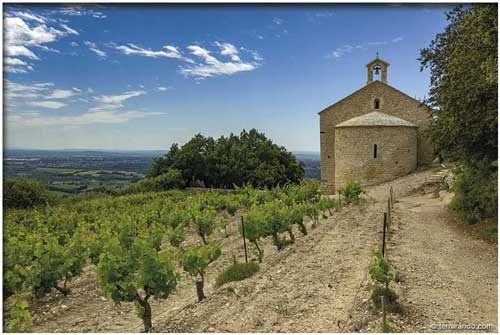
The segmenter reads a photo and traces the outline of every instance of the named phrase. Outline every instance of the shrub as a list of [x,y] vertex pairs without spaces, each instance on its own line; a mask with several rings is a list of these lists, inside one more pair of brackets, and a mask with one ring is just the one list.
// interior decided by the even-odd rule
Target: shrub
[[35,179],[19,180],[21,179],[5,179],[3,187],[3,203],[5,208],[20,208],[25,209],[37,207],[45,205],[49,202],[50,196],[43,186]]
[[97,275],[102,291],[111,298],[117,304],[124,302],[135,302],[138,316],[142,318],[145,332],[152,332],[152,313],[149,299],[153,297],[165,299],[173,292],[180,278],[179,274],[175,271],[175,267],[172,261],[173,257],[167,250],[157,251],[146,239],[136,238],[130,240],[117,237],[111,237],[106,240],[97,268]]
[[362,187],[360,183],[355,181],[348,181],[346,185],[343,188],[339,189],[339,191],[345,200],[348,204],[350,203],[359,201],[361,195],[365,192]]
[[250,277],[254,274],[259,271],[259,265],[253,262],[247,263],[240,263],[236,262],[225,269],[217,276],[215,286],[219,287],[227,283],[235,281],[240,281]]
[[14,306],[10,312],[10,316],[9,321],[7,327],[7,331],[14,333],[27,332],[31,332],[32,323],[31,316],[28,308],[29,306],[28,302],[25,300],[17,297],[13,299]]
[[369,273],[372,279],[383,286],[375,285],[371,294],[371,298],[376,308],[381,308],[381,296],[385,297],[386,310],[390,312],[401,312],[401,306],[397,302],[398,297],[395,291],[389,287],[390,282],[394,279],[395,275],[391,270],[391,266],[379,251],[374,252],[374,258],[369,267]]
[[181,189],[186,187],[186,183],[183,178],[181,172],[175,169],[169,169],[164,173],[155,177],[146,178],[131,186],[128,193],[143,192],[153,192],[164,191],[174,189]]
[[198,301],[202,301],[205,297],[204,292],[204,287],[206,272],[208,265],[217,259],[221,254],[221,250],[220,245],[214,244],[202,244],[204,245],[190,247],[180,252],[180,262],[183,269],[195,280],[198,299]]
[[393,289],[389,288],[387,290],[383,287],[377,286],[375,287],[374,287],[371,294],[371,298],[375,307],[378,309],[381,308],[381,296],[384,296],[387,311],[393,311],[397,304],[397,299],[398,297],[396,293]]
[[483,218],[497,217],[498,210],[497,195],[497,182],[498,178],[497,161],[490,163],[486,161],[467,162],[461,171],[457,175],[453,187],[455,195],[449,205],[449,208],[462,214],[466,217],[466,221],[470,224],[478,223]]
[[372,262],[369,267],[369,273],[372,279],[381,284],[383,284],[387,287],[394,277],[394,275],[391,270],[391,268],[389,264],[379,251],[375,251],[374,254],[374,258]]

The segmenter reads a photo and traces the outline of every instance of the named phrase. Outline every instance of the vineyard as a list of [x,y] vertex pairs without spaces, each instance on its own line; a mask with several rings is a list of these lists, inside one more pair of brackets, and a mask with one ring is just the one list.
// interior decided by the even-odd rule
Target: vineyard
[[[170,191],[161,193],[144,193],[118,197],[102,197],[63,206],[33,210],[15,210],[7,212],[4,221],[4,297],[8,298],[7,315],[4,321],[9,331],[29,331],[31,326],[29,306],[54,290],[65,296],[71,296],[71,280],[81,275],[85,266],[92,264],[96,266],[96,277],[102,292],[116,303],[133,302],[146,332],[153,330],[151,299],[168,299],[185,275],[191,279],[199,301],[205,298],[204,286],[207,279],[207,267],[224,253],[220,243],[213,238],[214,232],[221,231],[226,236],[229,229],[242,235],[241,248],[245,247],[245,256],[256,261],[238,266],[239,271],[247,272],[248,277],[259,268],[254,264],[265,262],[265,254],[261,244],[268,239],[278,251],[295,242],[294,229],[304,235],[318,226],[320,217],[327,217],[339,204],[334,199],[320,196],[317,181],[306,180],[299,185],[275,188],[270,190],[258,190],[247,186],[228,192],[207,191],[197,192]],[[347,189],[344,199],[352,197]],[[309,220],[313,225],[307,227]]]

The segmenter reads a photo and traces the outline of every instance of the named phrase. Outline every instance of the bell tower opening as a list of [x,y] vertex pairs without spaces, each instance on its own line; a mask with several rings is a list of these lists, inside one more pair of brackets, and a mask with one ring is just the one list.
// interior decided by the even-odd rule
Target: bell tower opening
[[387,62],[379,58],[377,52],[377,54],[376,58],[366,65],[367,69],[367,84],[368,84],[375,80],[378,80],[382,82],[387,84],[387,71],[390,64]]

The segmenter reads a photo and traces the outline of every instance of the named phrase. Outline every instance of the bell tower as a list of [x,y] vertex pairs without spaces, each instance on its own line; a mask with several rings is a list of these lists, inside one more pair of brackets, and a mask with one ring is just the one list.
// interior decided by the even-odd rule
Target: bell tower
[[[368,84],[375,80],[379,80],[386,84],[387,84],[387,70],[390,65],[389,63],[379,58],[377,52],[377,54],[376,58],[367,64],[366,63],[367,71],[367,84]],[[376,78],[381,78],[379,79]]]

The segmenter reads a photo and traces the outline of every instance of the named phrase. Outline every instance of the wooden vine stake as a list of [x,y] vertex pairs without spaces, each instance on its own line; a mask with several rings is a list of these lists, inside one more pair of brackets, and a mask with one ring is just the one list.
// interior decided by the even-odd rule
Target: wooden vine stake
[[243,240],[245,256],[245,262],[248,263],[247,249],[246,242],[245,232],[244,221],[243,217],[242,215],[241,220],[242,230]]
[[339,212],[342,208],[341,197],[341,193],[342,192],[338,191],[338,204]]
[[385,297],[383,294],[381,297],[382,316],[383,317],[382,322],[383,332],[385,332],[387,331],[386,314],[385,301]]
[[383,230],[383,234],[382,249],[382,256],[385,257],[386,255],[386,238],[387,220],[387,212],[384,212]]

